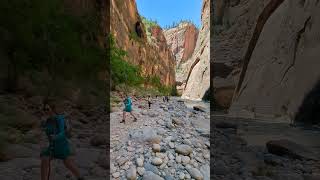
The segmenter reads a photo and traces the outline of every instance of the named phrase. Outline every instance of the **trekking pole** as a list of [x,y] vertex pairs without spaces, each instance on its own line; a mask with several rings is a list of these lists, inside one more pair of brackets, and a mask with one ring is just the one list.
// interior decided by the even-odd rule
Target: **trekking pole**
[[[49,152],[49,167],[48,176],[47,180],[51,179],[50,178],[51,170],[51,159],[53,162],[54,158],[54,141],[52,137],[49,137],[49,145],[50,143],[49,147],[50,145]],[[52,134],[55,134],[55,129],[54,127],[54,133]],[[53,167],[52,168],[53,170]]]

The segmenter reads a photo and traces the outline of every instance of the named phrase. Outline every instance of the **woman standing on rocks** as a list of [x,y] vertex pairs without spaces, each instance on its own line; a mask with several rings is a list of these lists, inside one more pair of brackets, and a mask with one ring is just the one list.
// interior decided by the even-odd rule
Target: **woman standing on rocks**
[[134,122],[138,121],[137,120],[137,119],[132,112],[132,101],[131,99],[127,94],[126,97],[124,101],[123,101],[125,106],[123,110],[123,118],[121,122],[119,123],[125,123],[126,112],[129,112],[134,118]]
[[70,170],[75,177],[79,180],[84,180],[84,178],[80,176],[80,173],[74,162],[71,158],[70,146],[66,136],[65,127],[65,120],[63,115],[57,113],[55,106],[47,104],[45,104],[43,109],[45,113],[48,117],[46,121],[43,125],[44,129],[49,141],[49,147],[42,150],[41,155],[41,180],[49,180],[51,167],[50,166],[50,161],[53,159],[59,159],[63,160],[65,167]]

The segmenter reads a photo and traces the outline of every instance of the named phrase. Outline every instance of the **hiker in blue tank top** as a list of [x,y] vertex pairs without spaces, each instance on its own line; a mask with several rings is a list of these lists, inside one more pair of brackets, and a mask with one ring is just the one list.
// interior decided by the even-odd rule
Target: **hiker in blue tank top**
[[126,97],[124,101],[123,100],[124,105],[123,114],[123,118],[121,122],[119,123],[125,123],[126,113],[127,112],[131,114],[134,118],[134,122],[138,121],[137,120],[137,119],[132,112],[132,101],[131,99],[127,94]]
[[65,127],[65,120],[63,115],[57,113],[55,106],[47,104],[45,104],[43,109],[48,118],[43,125],[43,128],[46,134],[49,141],[49,146],[43,149],[42,150],[40,155],[41,157],[41,180],[48,180],[50,175],[50,161],[53,159],[58,159],[62,160],[66,168],[70,170],[75,177],[79,180],[85,180],[80,175],[80,173],[73,160],[71,156],[70,146],[66,136]]

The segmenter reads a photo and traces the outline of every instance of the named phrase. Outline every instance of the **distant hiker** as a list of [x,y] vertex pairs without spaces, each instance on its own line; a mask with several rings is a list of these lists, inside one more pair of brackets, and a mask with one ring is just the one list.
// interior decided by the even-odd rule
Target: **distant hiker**
[[138,121],[137,120],[137,119],[132,112],[132,101],[131,99],[127,94],[126,97],[124,101],[123,101],[125,108],[124,106],[123,113],[123,118],[121,122],[119,123],[125,123],[126,112],[129,112],[134,118],[134,122]]
[[168,103],[169,101],[169,96],[166,96],[166,99]]
[[70,170],[75,177],[79,180],[84,180],[84,178],[80,176],[80,173],[73,160],[70,156],[71,156],[71,151],[69,143],[67,139],[66,121],[62,114],[58,114],[55,106],[53,105],[45,104],[43,108],[44,113],[48,116],[47,120],[42,124],[43,128],[44,129],[49,141],[49,147],[43,148],[40,155],[41,159],[41,180],[49,180],[51,168],[50,165],[51,160],[58,159],[62,160],[66,168]]
[[166,100],[166,96],[163,96],[163,102],[167,101]]
[[151,104],[152,104],[151,100],[151,96],[149,95],[147,100],[148,102],[149,110],[151,108]]

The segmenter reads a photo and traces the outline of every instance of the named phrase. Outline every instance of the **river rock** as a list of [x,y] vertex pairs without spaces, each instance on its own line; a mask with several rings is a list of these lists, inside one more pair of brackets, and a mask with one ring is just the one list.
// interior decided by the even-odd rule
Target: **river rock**
[[190,157],[188,156],[182,156],[182,163],[184,164],[188,164],[190,161]]
[[143,159],[139,158],[137,158],[136,162],[138,167],[143,167]]
[[158,144],[153,144],[153,148],[152,148],[154,152],[160,152],[161,148],[162,147]]
[[192,153],[192,148],[188,145],[178,145],[177,147],[176,145],[175,151],[180,154],[185,155],[190,155],[188,154]]
[[295,143],[291,141],[284,139],[280,140],[275,140],[269,141],[266,143],[266,147],[267,147],[269,153],[275,154],[281,156],[287,156],[296,159],[305,159],[309,160],[312,159],[316,159],[316,158],[313,153],[308,150],[301,145]]
[[177,125],[183,125],[183,121],[179,119],[175,118],[172,118],[172,122]]
[[145,170],[143,167],[138,167],[137,170],[138,174],[142,176],[144,174]]
[[156,157],[152,159],[152,164],[158,166],[162,164],[163,162],[164,161],[160,158]]
[[158,175],[153,173],[154,172],[148,171],[146,171],[143,176],[143,180],[165,180],[163,178]]
[[193,178],[197,180],[203,180],[203,176],[199,170],[195,168],[186,168],[188,172],[191,176]]
[[137,171],[135,166],[132,166],[127,172],[127,179],[130,180],[136,180],[137,176],[136,171]]

